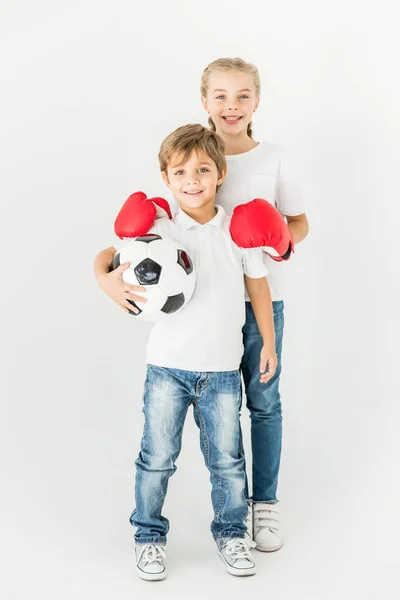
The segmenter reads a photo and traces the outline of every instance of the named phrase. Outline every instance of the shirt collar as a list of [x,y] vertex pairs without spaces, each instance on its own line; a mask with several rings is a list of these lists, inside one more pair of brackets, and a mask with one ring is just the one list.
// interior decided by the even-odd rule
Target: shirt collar
[[202,225],[193,219],[186,213],[180,208],[176,216],[175,222],[186,229],[189,229],[193,227],[203,227],[208,225],[212,225],[218,228],[222,228],[223,224],[226,219],[226,214],[224,209],[219,205],[215,205],[217,210],[217,214],[211,220],[206,223]]

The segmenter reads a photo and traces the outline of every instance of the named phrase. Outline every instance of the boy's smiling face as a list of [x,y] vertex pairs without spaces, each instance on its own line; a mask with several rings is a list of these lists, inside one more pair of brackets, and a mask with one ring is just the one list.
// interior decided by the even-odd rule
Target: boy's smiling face
[[207,155],[203,152],[199,150],[192,153],[185,162],[182,155],[173,155],[170,160],[166,172],[162,171],[162,176],[166,184],[171,190],[175,198],[179,203],[182,209],[189,214],[198,214],[209,211],[214,205],[217,186],[219,186],[225,178],[226,172],[219,174],[215,162]]

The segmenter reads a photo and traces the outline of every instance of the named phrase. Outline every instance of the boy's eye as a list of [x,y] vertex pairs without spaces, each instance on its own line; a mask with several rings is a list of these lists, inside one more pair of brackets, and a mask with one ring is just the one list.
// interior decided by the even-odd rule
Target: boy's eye
[[245,98],[246,99],[250,97],[244,94],[238,97],[243,98]]
[[174,175],[179,175],[183,173],[183,171],[181,170],[176,172],[175,171]]
[[203,172],[207,172],[210,171],[206,168],[200,168],[199,170]]

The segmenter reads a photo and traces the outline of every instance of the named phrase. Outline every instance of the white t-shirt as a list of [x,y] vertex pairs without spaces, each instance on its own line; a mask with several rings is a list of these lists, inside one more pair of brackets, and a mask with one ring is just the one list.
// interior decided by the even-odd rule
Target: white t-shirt
[[[293,216],[305,213],[305,205],[301,191],[291,173],[285,153],[282,147],[274,143],[260,142],[257,146],[247,152],[235,155],[226,156],[228,171],[227,176],[218,191],[216,198],[217,203],[223,207],[228,215],[232,214],[235,207],[240,204],[246,203],[256,198],[262,198],[272,203],[284,215]],[[285,266],[285,262],[276,262],[263,252],[264,261],[268,271],[268,280],[273,301],[284,299],[283,280]],[[166,197],[171,203],[172,210],[177,211],[176,201],[172,198],[171,193],[167,193]],[[246,300],[250,299],[246,292]]]
[[[239,368],[243,351],[242,330],[245,320],[245,305],[243,299],[245,288],[243,272],[250,278],[261,278],[266,276],[268,272],[263,261],[261,248],[241,249],[232,241],[229,231],[230,219],[222,207],[217,206],[217,216],[202,226],[180,210],[172,222],[166,218],[158,219],[150,231],[163,237],[179,241],[188,252],[193,261],[196,271],[196,285],[194,293],[190,301],[183,309],[156,322],[150,333],[146,351],[147,363],[167,367],[193,371],[231,371]],[[122,244],[114,245],[118,248]]]

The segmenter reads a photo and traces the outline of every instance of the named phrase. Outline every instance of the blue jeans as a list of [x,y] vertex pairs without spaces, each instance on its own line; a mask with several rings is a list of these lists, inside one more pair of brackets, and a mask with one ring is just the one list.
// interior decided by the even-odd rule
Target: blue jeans
[[244,522],[247,512],[247,503],[245,495],[245,476],[244,457],[239,448],[240,430],[239,410],[241,403],[241,380],[239,370],[222,372],[194,372],[148,365],[144,391],[144,411],[145,421],[140,453],[136,461],[135,508],[129,520],[137,529],[135,536],[136,543],[150,543],[165,544],[169,525],[168,519],[161,515],[169,479],[176,469],[175,462],[180,454],[183,426],[189,406],[193,403],[195,420],[200,432],[200,445],[210,476],[212,488],[211,498],[214,511],[214,518],[211,524],[211,533],[219,546],[225,538],[244,537],[246,528]]
[[[282,414],[279,387],[279,382],[281,370],[281,358],[284,323],[284,301],[274,301],[273,307],[276,344],[276,351],[278,362],[276,372],[272,378],[265,384],[259,382],[259,370],[260,354],[263,343],[250,301],[246,303],[246,320],[243,330],[244,353],[241,365],[246,394],[246,405],[250,412],[251,424],[252,466],[252,497],[249,496],[247,478],[246,479],[246,496],[248,501],[259,502],[270,502],[274,503],[278,501],[276,495],[281,454],[282,434]],[[243,444],[240,436],[239,448],[243,455]]]

